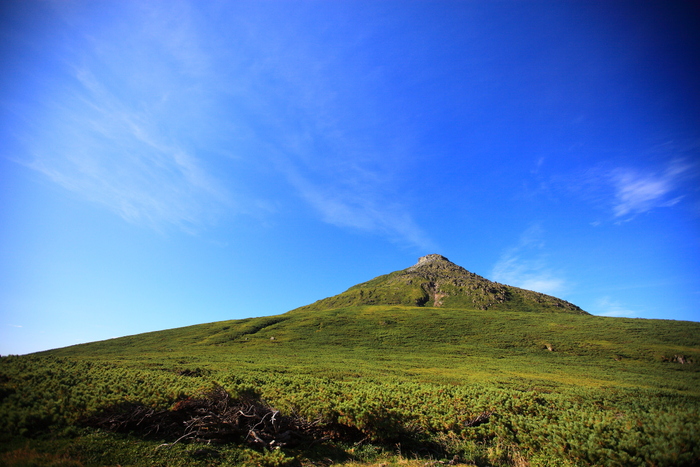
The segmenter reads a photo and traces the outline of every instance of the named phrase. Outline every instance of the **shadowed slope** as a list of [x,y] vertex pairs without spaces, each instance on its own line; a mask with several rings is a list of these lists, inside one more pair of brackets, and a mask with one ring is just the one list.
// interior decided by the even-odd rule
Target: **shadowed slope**
[[339,295],[320,300],[296,310],[316,310],[365,305],[398,305],[424,307],[466,308],[485,310],[500,310],[546,312],[558,312],[582,314],[588,314],[577,306],[566,301],[548,295],[490,281],[451,262],[442,255],[432,254],[420,258],[417,264],[406,269],[377,277],[371,280],[354,286]]

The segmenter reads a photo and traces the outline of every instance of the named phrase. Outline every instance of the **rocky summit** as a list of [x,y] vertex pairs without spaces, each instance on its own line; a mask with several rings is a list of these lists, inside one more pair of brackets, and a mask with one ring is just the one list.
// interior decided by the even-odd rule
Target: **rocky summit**
[[440,254],[431,254],[419,258],[416,264],[405,269],[377,277],[369,281],[353,286],[341,294],[321,300],[300,309],[316,310],[368,305],[399,305],[421,307],[430,307],[543,312],[556,312],[588,314],[579,307],[559,298],[536,292],[494,282],[471,272],[453,263]]

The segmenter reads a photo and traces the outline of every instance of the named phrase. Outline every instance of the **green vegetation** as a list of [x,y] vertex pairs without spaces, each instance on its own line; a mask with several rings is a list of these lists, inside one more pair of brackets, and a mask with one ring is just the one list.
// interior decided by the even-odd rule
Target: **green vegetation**
[[338,296],[277,316],[211,323],[74,346],[26,356],[0,358],[0,466],[93,466],[116,465],[207,466],[363,465],[380,464],[419,466],[445,464],[536,466],[692,466],[700,462],[700,323],[595,317],[553,297],[491,283],[439,258],[362,284]]
[[[585,315],[388,306],[366,306],[322,311],[295,311],[279,316],[213,323],[75,346],[32,355],[0,359],[0,422],[6,429],[3,462],[7,465],[288,465],[318,463],[327,458],[335,462],[408,462],[416,456],[424,460],[452,460],[479,465],[650,465],[692,465],[700,460],[700,373],[695,362],[700,361],[700,323],[598,317]],[[238,442],[203,449],[201,444],[181,442],[166,448],[168,440],[90,427],[83,420],[128,401],[165,411],[184,399],[210,390],[220,386],[234,398],[254,396],[284,414],[294,415],[340,433],[326,440],[288,449],[263,449]],[[13,458],[35,458],[34,464],[11,463]]]
[[470,272],[439,255],[428,255],[419,259],[419,263],[409,268],[378,277],[366,282],[352,287],[345,292],[316,302],[310,305],[300,308],[300,310],[320,310],[363,305],[403,305],[410,306],[464,308],[468,309],[549,312],[587,314],[577,306],[555,297],[494,282]]

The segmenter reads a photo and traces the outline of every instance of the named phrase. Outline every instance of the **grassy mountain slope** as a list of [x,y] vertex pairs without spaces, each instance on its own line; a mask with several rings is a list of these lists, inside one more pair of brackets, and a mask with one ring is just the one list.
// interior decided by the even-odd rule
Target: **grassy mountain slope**
[[[203,324],[78,345],[27,356],[0,358],[0,461],[0,465],[31,465],[306,466],[336,463],[413,465],[435,465],[437,460],[485,466],[699,465],[700,457],[700,323],[591,316],[564,300],[488,281],[432,254],[412,267],[362,283],[341,294],[280,315]],[[231,424],[206,407],[218,407],[230,415],[260,409],[264,403],[273,407],[253,428],[269,423],[275,443],[291,434],[277,430],[272,420],[285,414],[314,433],[315,439],[277,449],[245,435],[247,428],[232,438]],[[216,438],[219,433],[229,433],[226,444],[200,445],[183,441],[203,434]],[[192,426],[207,422],[206,431],[171,434],[171,428]],[[186,419],[183,407],[193,407],[200,419]]]
[[310,305],[300,308],[300,310],[318,310],[361,305],[400,305],[426,307],[467,308],[518,311],[559,312],[586,314],[577,306],[552,296],[494,282],[470,272],[440,255],[433,254],[421,257],[416,265],[403,270],[380,276],[371,280],[354,286],[341,294],[318,301]]
[[700,361],[700,323],[599,317],[587,315],[517,312],[396,306],[353,306],[330,310],[294,312],[276,316],[219,322],[150,333],[69,347],[44,353],[53,356],[142,361],[146,355],[149,359],[181,360],[184,355],[191,366],[206,368],[227,365],[274,368],[303,373],[361,376],[381,374],[393,374],[421,381],[446,382],[519,380],[526,386],[530,384],[597,386],[603,385],[671,389],[700,396],[700,376],[694,364],[680,364],[673,359],[678,355],[689,361]]

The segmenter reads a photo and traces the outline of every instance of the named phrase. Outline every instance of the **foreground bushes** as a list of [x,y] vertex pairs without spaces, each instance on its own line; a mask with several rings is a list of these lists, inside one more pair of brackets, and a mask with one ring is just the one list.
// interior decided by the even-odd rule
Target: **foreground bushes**
[[[170,443],[192,441],[221,441],[287,449],[296,449],[296,459],[303,459],[306,451],[321,442],[345,446],[344,452],[351,453],[371,444],[431,458],[457,459],[478,464],[511,464],[522,458],[534,464],[552,465],[556,462],[571,465],[697,465],[700,461],[700,404],[696,398],[655,391],[575,388],[556,391],[517,390],[483,384],[466,386],[360,379],[342,381],[328,378],[249,370],[245,372],[226,369],[197,371],[159,365],[134,369],[122,364],[49,357],[27,356],[0,359],[0,423],[7,438],[75,437],[84,425],[121,431]],[[157,424],[149,430],[143,422],[148,417]],[[119,414],[118,407],[141,410]],[[245,417],[249,415],[254,425],[244,425]],[[180,429],[189,427],[189,431],[171,431],[178,424]],[[235,405],[247,400],[247,409]],[[189,416],[198,413],[199,421]],[[220,436],[227,430],[231,437]],[[179,414],[176,420],[167,414]]]

